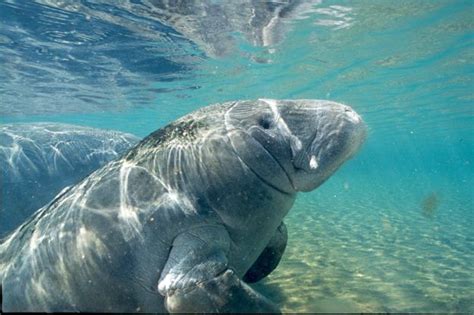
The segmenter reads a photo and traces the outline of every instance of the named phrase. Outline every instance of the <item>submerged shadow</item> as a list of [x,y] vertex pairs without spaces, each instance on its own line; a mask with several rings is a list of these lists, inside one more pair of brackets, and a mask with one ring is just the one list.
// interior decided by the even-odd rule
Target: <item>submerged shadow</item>
[[433,219],[436,214],[438,208],[440,203],[440,194],[436,192],[431,192],[431,193],[427,195],[423,198],[421,203],[422,215],[427,218],[429,219]]

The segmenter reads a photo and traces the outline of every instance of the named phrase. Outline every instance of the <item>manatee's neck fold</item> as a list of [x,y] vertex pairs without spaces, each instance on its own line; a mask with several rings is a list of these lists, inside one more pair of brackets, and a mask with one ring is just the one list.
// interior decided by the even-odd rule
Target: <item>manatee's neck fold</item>
[[284,167],[280,163],[277,159],[275,159],[269,151],[257,141],[246,133],[241,131],[236,131],[228,135],[234,152],[239,158],[263,183],[284,194],[293,195],[296,193],[294,189],[290,178]]

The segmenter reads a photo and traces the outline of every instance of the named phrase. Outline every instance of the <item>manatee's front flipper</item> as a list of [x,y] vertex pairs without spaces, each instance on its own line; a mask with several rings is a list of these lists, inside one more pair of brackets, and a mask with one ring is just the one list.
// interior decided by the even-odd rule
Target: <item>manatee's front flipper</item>
[[274,236],[272,238],[266,247],[255,262],[243,277],[243,280],[248,283],[253,283],[259,281],[271,273],[278,265],[282,257],[286,247],[287,243],[288,235],[286,226],[283,221],[275,232]]
[[279,312],[278,308],[268,300],[239,279],[233,270],[229,267],[226,255],[230,246],[230,237],[223,226],[203,226],[188,231],[180,235],[175,239],[166,264],[159,281],[158,290],[165,298],[165,306],[169,312],[177,312],[182,313],[193,312]]

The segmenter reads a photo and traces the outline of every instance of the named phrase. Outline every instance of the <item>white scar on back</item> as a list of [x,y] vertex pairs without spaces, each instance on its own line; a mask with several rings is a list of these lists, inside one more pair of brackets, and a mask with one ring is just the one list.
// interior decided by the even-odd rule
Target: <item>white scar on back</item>
[[310,160],[309,165],[311,169],[316,169],[318,167],[318,163],[316,159],[316,156],[314,155],[312,155]]

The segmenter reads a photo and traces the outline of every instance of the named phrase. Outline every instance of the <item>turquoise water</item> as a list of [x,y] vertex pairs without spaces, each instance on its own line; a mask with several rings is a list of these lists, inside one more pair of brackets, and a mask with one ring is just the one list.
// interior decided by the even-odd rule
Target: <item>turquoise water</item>
[[[190,23],[191,30],[178,27],[151,10],[147,0],[108,4],[44,0],[36,2],[8,1],[0,3],[0,123],[56,121],[125,131],[144,136],[176,118],[202,106],[233,99],[276,98],[305,98],[328,99],[348,104],[361,114],[369,127],[369,135],[363,150],[315,192],[301,194],[286,220],[289,231],[289,243],[280,266],[265,280],[255,286],[279,304],[286,312],[474,312],[474,167],[473,47],[474,31],[474,1],[310,1],[283,17],[277,39],[269,44],[257,43],[237,24],[213,31],[217,40],[200,36],[195,23]],[[200,33],[213,30],[207,26]]]

